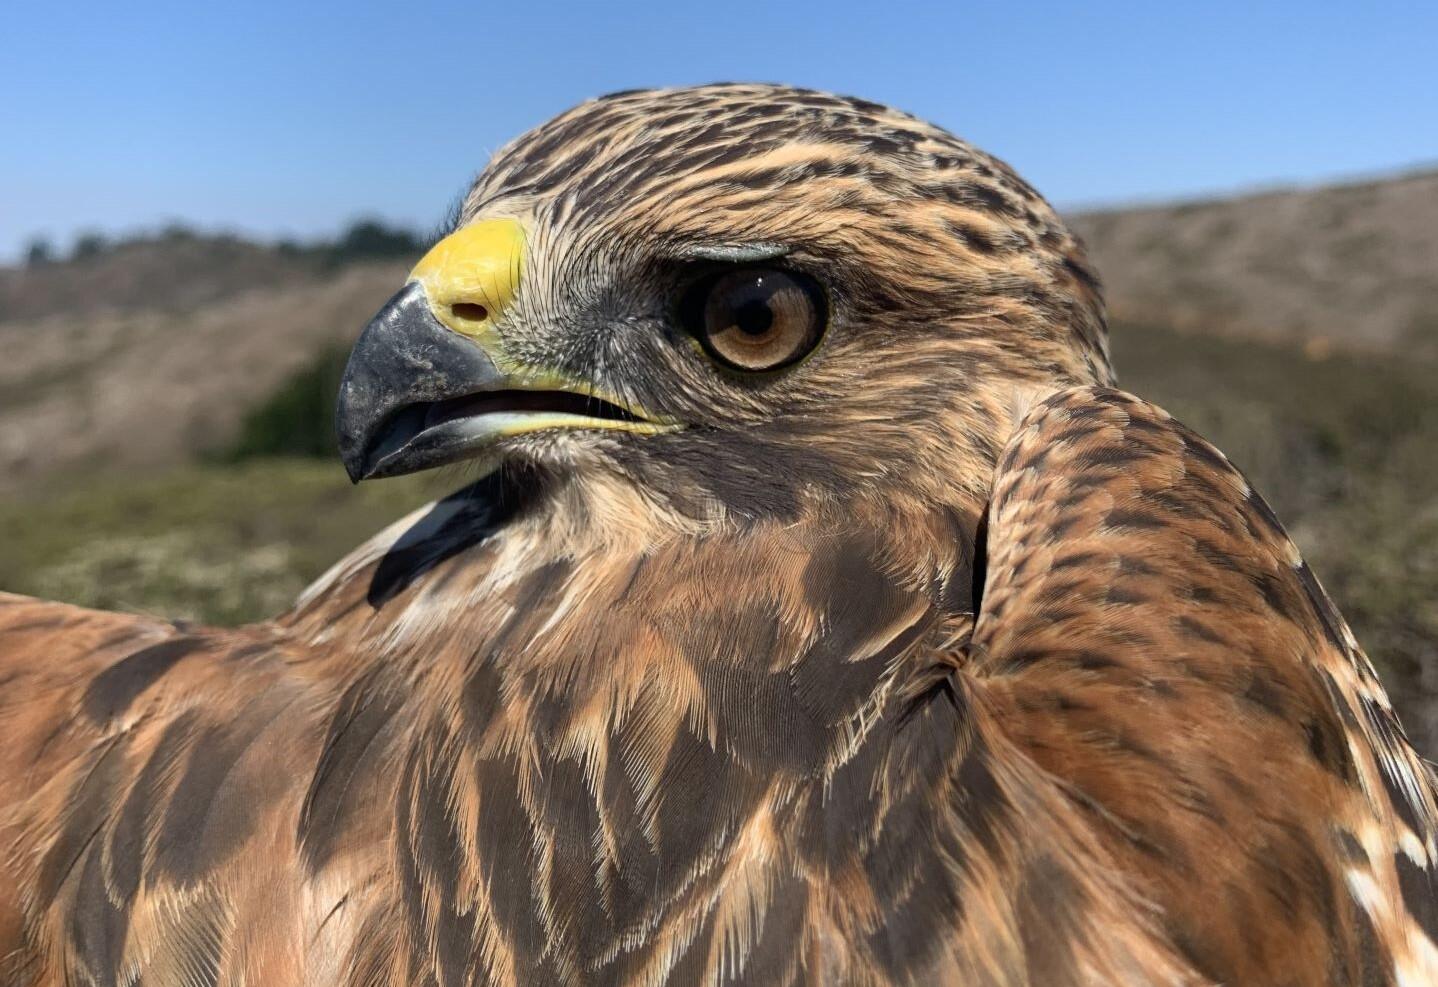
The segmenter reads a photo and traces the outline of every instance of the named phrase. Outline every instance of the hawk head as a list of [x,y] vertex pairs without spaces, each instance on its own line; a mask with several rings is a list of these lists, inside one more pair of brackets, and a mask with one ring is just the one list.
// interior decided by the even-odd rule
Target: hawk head
[[343,459],[353,479],[394,475],[464,460],[512,464],[557,482],[616,477],[688,516],[760,517],[790,514],[804,505],[904,490],[943,503],[981,491],[1020,406],[1033,394],[1076,383],[1110,381],[1101,298],[1080,246],[1044,200],[1006,165],[932,125],[871,102],[775,85],[714,85],[616,94],[580,105],[501,149],[464,198],[454,228],[420,261],[406,285],[367,326],[351,357],[339,399],[338,430]]

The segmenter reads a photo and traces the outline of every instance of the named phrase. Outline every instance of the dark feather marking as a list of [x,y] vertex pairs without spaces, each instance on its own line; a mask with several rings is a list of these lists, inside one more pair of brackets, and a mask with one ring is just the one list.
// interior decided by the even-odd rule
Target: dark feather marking
[[106,889],[98,847],[92,846],[87,852],[68,918],[68,934],[75,958],[89,974],[87,978],[94,987],[111,987],[116,984],[129,918],[128,912],[119,908],[112,902]]
[[1353,785],[1356,781],[1357,773],[1350,748],[1340,722],[1334,717],[1321,712],[1303,722],[1303,727],[1309,751],[1316,761],[1346,784]]
[[871,636],[876,627],[890,626],[912,601],[878,565],[879,547],[871,535],[833,539],[815,549],[801,578],[807,595],[816,612],[827,615],[828,621],[822,650],[836,662],[854,661],[852,650],[855,643]]
[[1115,444],[1096,446],[1082,451],[1078,456],[1074,457],[1074,463],[1092,468],[1099,467],[1107,467],[1117,469],[1128,467],[1135,462],[1149,458],[1150,452],[1133,444]]
[[[869,937],[868,944],[883,968],[895,975],[898,982],[916,982],[916,975],[945,943],[945,932],[959,922],[965,910],[950,867],[965,859],[964,848],[952,833],[934,829],[923,801],[933,793],[916,791],[894,809],[878,841],[865,860],[865,869],[884,909],[880,927]],[[914,855],[913,846],[927,846],[926,853]],[[906,816],[908,825],[889,826]]]
[[[1380,759],[1378,773],[1393,808],[1405,825],[1415,834],[1426,833],[1422,812],[1400,785],[1392,770]],[[1375,736],[1379,738],[1386,749],[1396,749],[1407,743],[1400,739],[1397,727],[1393,723],[1392,714],[1378,706],[1366,696],[1359,696],[1363,714]]]
[[[952,762],[972,739],[964,718],[965,699],[956,685],[947,690],[926,690],[932,698],[898,725],[898,731],[865,744],[885,756],[860,762],[848,787],[850,803],[823,808],[838,818],[826,821],[831,848],[841,848],[853,838],[843,835],[851,820],[873,814],[871,779],[885,777],[899,795],[880,819],[871,844],[862,852],[862,866],[882,910],[882,923],[868,938],[869,947],[881,964],[901,981],[915,981],[945,939],[944,930],[960,922],[966,909],[956,879],[969,860],[969,848],[958,831],[934,823],[953,787]],[[925,854],[914,855],[913,846],[927,846]]]
[[1053,446],[1038,446],[1027,450],[1027,454],[1021,463],[1017,463],[1016,468],[1020,470],[1030,470],[1037,471],[1042,469],[1046,463],[1052,451]]
[[1283,544],[1287,542],[1288,536],[1281,523],[1269,505],[1257,492],[1250,489],[1247,501],[1250,508],[1262,522],[1264,531],[1269,536],[1278,544]]
[[1260,571],[1248,573],[1248,580],[1259,592],[1273,613],[1290,621],[1296,622],[1295,601],[1288,585],[1284,580],[1269,573]]
[[1142,559],[1132,555],[1123,555],[1118,557],[1116,571],[1120,575],[1158,576],[1159,572]]
[[1339,828],[1336,832],[1337,843],[1347,861],[1367,866],[1370,862],[1369,856],[1359,840],[1348,830]]
[[1081,650],[1071,655],[1071,659],[1077,668],[1087,671],[1103,671],[1120,669],[1124,667],[1119,661],[1107,654],[1089,650]]
[[1011,253],[1023,247],[1022,243],[1009,238],[992,235],[969,224],[947,219],[944,224],[947,231],[966,248],[985,256],[991,256],[1001,253]]
[[1071,529],[1075,525],[1083,519],[1076,514],[1061,518],[1051,523],[1047,532],[1048,537],[1055,542],[1061,542]]
[[1102,284],[1095,270],[1087,264],[1080,261],[1072,255],[1065,255],[1062,260],[1064,269],[1088,290],[1096,295],[1102,295]]
[[[578,760],[567,759],[550,762],[546,774],[546,783],[537,793],[541,803],[542,819],[550,838],[552,856],[548,881],[548,892],[559,940],[593,948],[611,940],[616,931],[594,888],[593,873],[593,847],[600,829],[598,810]],[[582,966],[597,963],[598,956],[581,956]]]
[[1217,594],[1209,587],[1193,583],[1183,586],[1179,586],[1176,591],[1178,595],[1194,603],[1202,605],[1212,604],[1218,602]]
[[400,836],[395,841],[396,872],[398,899],[402,908],[410,939],[415,942],[424,942],[426,938],[425,921],[426,917],[425,886],[414,847],[415,817],[417,812],[425,812],[425,807],[415,805],[414,792],[418,768],[415,759],[411,758],[403,765],[399,782],[399,793],[395,805],[395,832]]
[[1188,614],[1181,614],[1173,619],[1173,626],[1176,631],[1186,637],[1210,643],[1223,645],[1227,643],[1224,637],[1198,618]]
[[113,805],[115,793],[123,781],[123,764],[126,748],[122,734],[108,740],[90,768],[76,785],[67,800],[63,826],[44,856],[37,879],[35,893],[37,901],[46,906],[52,903],[66,880],[103,825],[109,807]]
[[660,886],[661,860],[645,836],[635,789],[625,770],[624,751],[637,737],[639,729],[631,719],[616,733],[615,742],[611,744],[601,778],[600,797],[611,827],[616,835],[618,845],[614,852],[616,860],[606,866],[607,884],[607,906],[616,927],[627,928],[640,922],[651,906],[652,889]]
[[261,773],[237,773],[238,764],[272,721],[284,714],[285,704],[265,701],[226,724],[208,727],[193,743],[184,771],[173,791],[156,839],[155,867],[184,886],[227,859],[251,833],[273,799],[283,792],[283,786]]
[[716,743],[746,765],[788,769],[801,773],[809,772],[821,761],[829,739],[828,725],[795,704],[794,669],[772,670],[766,657],[778,653],[783,631],[780,617],[768,602],[760,602],[739,611],[694,614],[688,630],[693,640],[709,642],[735,641],[734,650],[694,663],[694,669],[718,709],[733,711],[717,723]]
[[1395,972],[1391,956],[1381,944],[1371,918],[1363,908],[1357,907],[1349,909],[1349,916],[1354,928],[1357,942],[1355,961],[1359,969],[1351,981],[1357,987],[1392,987]]
[[1166,522],[1155,514],[1139,509],[1120,508],[1109,511],[1104,517],[1104,523],[1111,528],[1126,528],[1150,530],[1160,529],[1166,526]]
[[[546,952],[547,935],[536,911],[538,903],[530,886],[535,867],[534,832],[522,805],[517,765],[508,760],[486,759],[477,766],[474,785],[482,795],[482,809],[472,843],[478,853],[481,874],[493,907],[494,916],[516,956],[540,965]],[[431,842],[438,852],[439,841],[451,824],[446,819],[450,812],[442,802],[421,802],[422,811],[436,818],[434,825],[443,827]],[[543,968],[526,968],[522,963],[517,975],[522,983],[554,983],[560,978],[546,975]],[[430,787],[437,796],[443,789]]]
[[[515,647],[523,647],[532,629],[536,615],[552,612],[567,582],[574,571],[574,564],[566,559],[556,559],[537,566],[523,576],[512,591],[511,605],[512,613],[508,620],[490,636],[488,647],[494,654],[503,654]],[[510,640],[518,636],[517,642]]]
[[[777,444],[753,432],[727,431],[707,437],[693,429],[682,433],[684,441],[669,442],[670,436],[658,435],[647,440],[656,455],[741,517],[792,520],[798,516],[802,489],[815,483],[829,489],[845,489],[847,476],[844,467],[819,450],[789,443]],[[713,447],[722,443],[722,455]]]
[[407,530],[390,548],[376,566],[367,593],[367,600],[371,607],[378,609],[439,563],[485,540],[508,521],[519,507],[518,496],[509,488],[498,470],[436,503],[432,510]]
[[877,548],[869,538],[855,537],[834,541],[814,551],[802,580],[815,611],[828,617],[822,633],[790,670],[791,685],[798,703],[823,727],[834,726],[855,713],[871,694],[892,659],[914,643],[933,623],[933,610],[926,608],[918,620],[904,628],[874,654],[859,653],[858,644],[873,636],[875,628],[894,627],[896,619],[914,606],[914,596],[898,588],[880,569],[876,561]]
[[1050,572],[1060,572],[1067,569],[1075,568],[1086,571],[1094,565],[1100,558],[1100,554],[1092,551],[1081,551],[1062,556],[1054,561],[1050,567]]
[[464,682],[460,711],[470,743],[477,744],[481,742],[484,732],[498,712],[502,700],[503,680],[499,667],[491,660],[476,661],[469,670]]
[[108,834],[107,857],[109,864],[109,880],[117,895],[124,899],[131,898],[138,888],[145,859],[146,834],[152,820],[158,817],[161,809],[162,785],[176,761],[188,747],[198,716],[197,712],[191,711],[173,719],[166,727],[129,792]]
[[1340,630],[1341,620],[1306,561],[1300,563],[1295,570],[1313,609],[1319,618],[1326,640],[1341,654],[1347,655],[1348,647]]
[[956,813],[989,855],[997,855],[1004,852],[1002,834],[999,828],[999,820],[1012,811],[1010,803],[994,775],[987,752],[981,749],[973,749],[963,758],[956,775]]
[[[655,848],[660,860],[696,860],[721,832],[731,831],[738,821],[752,813],[763,779],[754,775],[703,739],[682,729],[672,743],[660,775],[658,790],[663,801],[654,808],[657,836]],[[679,879],[678,867],[660,872],[666,885]],[[671,889],[661,884],[657,891],[668,893]]]
[[312,874],[323,867],[340,847],[346,824],[354,813],[368,810],[368,791],[358,782],[364,773],[374,769],[376,757],[370,750],[388,729],[403,704],[403,699],[384,686],[377,671],[350,686],[344,694],[334,714],[301,810],[298,835]]
[[1247,684],[1238,697],[1276,717],[1284,717],[1287,711],[1286,688],[1273,679],[1271,671],[1262,666],[1251,666]]
[[[413,868],[414,896],[410,899],[411,917],[422,928],[432,929],[434,945],[429,964],[438,983],[448,987],[465,985],[471,967],[476,917],[473,910],[462,910],[455,896],[461,871],[463,840],[449,802],[454,782],[453,753],[436,751],[427,743],[423,752],[417,751],[406,768],[406,781],[402,789],[401,851]],[[429,942],[430,936],[423,936],[420,941]]]
[[112,664],[94,678],[86,690],[82,700],[86,713],[97,723],[107,722],[126,712],[133,701],[182,659],[203,648],[205,642],[195,637],[176,637],[139,650]]
[[69,621],[67,617],[59,614],[55,614],[4,625],[2,629],[7,634],[17,634],[34,631],[59,629],[67,625]]
[[870,734],[851,757],[836,768],[826,780],[823,798],[811,796],[801,803],[800,848],[810,866],[820,873],[826,873],[845,864],[860,848],[853,821],[873,814],[874,809],[873,778],[885,767],[887,750],[881,738]]
[[1087,906],[1072,876],[1049,855],[1042,854],[1027,863],[1021,875],[1015,898],[1018,929],[1024,948],[1030,983],[1056,986],[1076,982],[1074,973],[1082,967],[1076,960],[1074,946],[1082,932],[1080,918]]
[[239,663],[263,655],[271,655],[274,651],[274,645],[268,642],[256,642],[232,649],[223,654],[224,660],[231,663]]
[[1186,455],[1201,462],[1220,475],[1225,476],[1236,476],[1237,472],[1227,458],[1209,443],[1185,429],[1180,428],[1169,434],[1176,434],[1181,438]]
[[1409,913],[1419,924],[1431,942],[1438,944],[1438,882],[1432,869],[1415,863],[1406,853],[1401,850],[1393,856],[1403,899]]
[[1132,588],[1116,583],[1108,585],[1103,601],[1108,604],[1127,605],[1135,605],[1147,603],[1150,598],[1145,594],[1139,592]]
[[736,978],[732,982],[765,987],[789,983],[800,960],[800,950],[806,919],[805,911],[808,898],[808,885],[796,874],[787,874],[771,889],[768,906],[763,923],[747,957],[742,977]]

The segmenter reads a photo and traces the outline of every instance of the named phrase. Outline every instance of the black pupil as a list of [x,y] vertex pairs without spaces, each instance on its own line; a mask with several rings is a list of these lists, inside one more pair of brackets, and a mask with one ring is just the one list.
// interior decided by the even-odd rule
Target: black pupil
[[773,312],[764,298],[752,298],[742,302],[734,311],[734,324],[742,332],[749,335],[762,335],[770,329],[773,323]]

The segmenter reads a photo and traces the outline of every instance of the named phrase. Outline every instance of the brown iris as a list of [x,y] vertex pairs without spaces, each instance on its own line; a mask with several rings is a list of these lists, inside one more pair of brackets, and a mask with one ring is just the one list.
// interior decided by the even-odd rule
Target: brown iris
[[697,340],[714,359],[733,369],[752,372],[772,371],[796,362],[816,346],[824,329],[823,294],[812,280],[798,273],[769,268],[741,268],[710,278],[697,285],[686,302],[685,321]]

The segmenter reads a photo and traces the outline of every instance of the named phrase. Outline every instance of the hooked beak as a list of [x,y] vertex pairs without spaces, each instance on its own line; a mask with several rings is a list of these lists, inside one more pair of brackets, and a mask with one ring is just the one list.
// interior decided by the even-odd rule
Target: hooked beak
[[352,481],[401,475],[471,458],[504,438],[529,432],[558,429],[603,429],[653,433],[673,428],[618,400],[600,396],[590,384],[532,368],[517,369],[503,354],[502,340],[493,324],[517,293],[523,237],[513,220],[490,220],[461,230],[442,241],[418,264],[408,284],[392,297],[364,329],[352,351],[340,387],[335,421],[341,458]]

